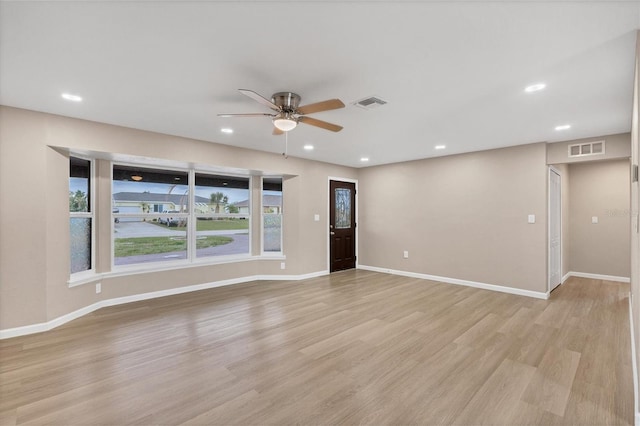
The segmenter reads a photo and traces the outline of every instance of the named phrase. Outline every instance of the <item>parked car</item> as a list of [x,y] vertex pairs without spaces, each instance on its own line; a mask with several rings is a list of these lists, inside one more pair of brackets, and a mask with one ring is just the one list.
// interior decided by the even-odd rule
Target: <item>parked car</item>
[[[175,227],[179,226],[179,224],[180,220],[178,218],[168,217],[162,217],[158,219],[159,223],[168,227]],[[174,211],[163,211],[163,213],[171,214],[172,213],[179,213],[179,211],[178,211],[172,210]]]

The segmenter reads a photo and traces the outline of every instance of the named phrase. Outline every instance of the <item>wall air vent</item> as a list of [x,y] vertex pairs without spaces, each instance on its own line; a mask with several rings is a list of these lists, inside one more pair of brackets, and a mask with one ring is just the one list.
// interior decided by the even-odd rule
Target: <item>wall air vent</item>
[[376,96],[372,96],[359,100],[352,104],[361,108],[371,110],[369,109],[374,109],[386,104],[388,102]]
[[568,157],[579,157],[597,155],[603,155],[605,152],[605,141],[601,140],[588,143],[577,144],[573,144],[568,146]]

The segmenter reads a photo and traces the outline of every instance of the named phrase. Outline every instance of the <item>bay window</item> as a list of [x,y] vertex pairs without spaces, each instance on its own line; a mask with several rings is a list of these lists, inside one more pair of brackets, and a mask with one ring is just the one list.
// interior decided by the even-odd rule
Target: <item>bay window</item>
[[263,253],[272,253],[270,254],[282,253],[282,220],[283,216],[282,189],[282,178],[278,177],[273,178],[263,177],[262,182],[262,249]]
[[113,266],[118,267],[127,265],[146,264],[161,262],[186,263],[222,257],[247,257],[251,255],[251,178],[247,176],[231,176],[194,170],[174,170],[115,163],[112,169]]
[[250,187],[250,179],[246,177],[234,177],[195,172],[195,193],[194,208],[196,224],[196,258],[203,258],[215,256],[250,254]]
[[94,257],[93,253],[94,239],[94,224],[92,178],[93,168],[90,160],[70,156],[69,191],[70,233],[70,271],[71,275],[87,272],[94,270]]

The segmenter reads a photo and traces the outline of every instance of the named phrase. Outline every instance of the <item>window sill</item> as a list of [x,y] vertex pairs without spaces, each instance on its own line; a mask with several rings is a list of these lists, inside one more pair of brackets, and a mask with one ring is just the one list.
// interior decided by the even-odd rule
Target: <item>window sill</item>
[[179,263],[168,265],[143,265],[129,266],[119,269],[116,267],[111,272],[84,274],[81,276],[71,278],[67,283],[69,288],[94,283],[102,279],[141,274],[202,267],[211,266],[222,264],[246,262],[250,261],[273,260],[281,261],[286,260],[286,256],[281,253],[276,255],[246,256],[220,259],[213,261],[207,259],[190,263]]
[[69,288],[75,287],[80,285],[92,283],[102,279],[103,274],[97,273],[93,271],[85,272],[72,275],[67,282]]

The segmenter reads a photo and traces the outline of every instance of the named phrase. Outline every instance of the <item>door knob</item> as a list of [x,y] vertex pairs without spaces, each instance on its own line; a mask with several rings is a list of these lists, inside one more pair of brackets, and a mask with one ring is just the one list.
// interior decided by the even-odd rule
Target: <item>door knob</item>
[[335,232],[331,231],[330,234],[331,235],[335,235]]

